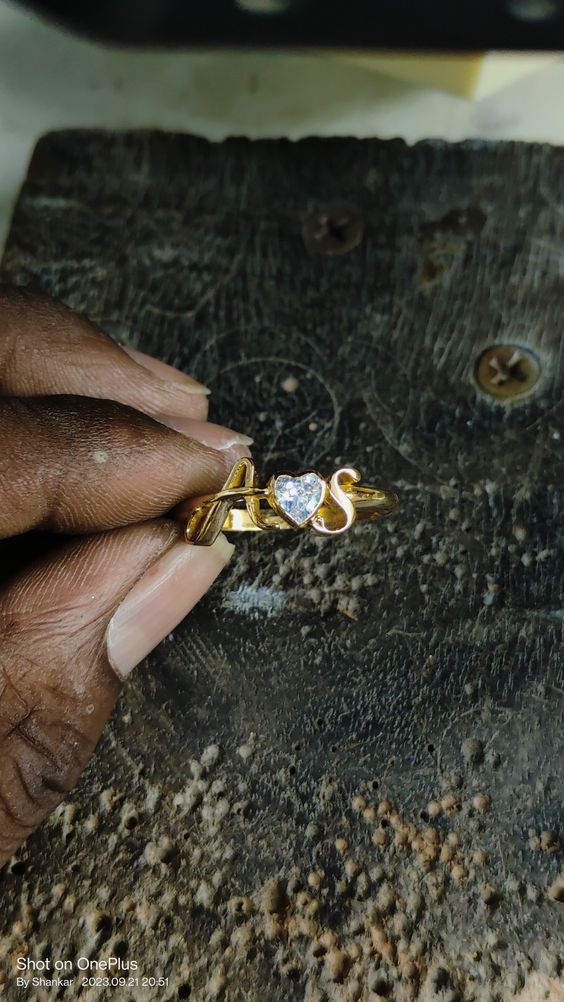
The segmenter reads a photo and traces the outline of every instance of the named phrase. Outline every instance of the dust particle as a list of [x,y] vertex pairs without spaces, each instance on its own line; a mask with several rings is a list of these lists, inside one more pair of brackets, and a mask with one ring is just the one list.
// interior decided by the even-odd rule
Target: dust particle
[[214,766],[219,760],[221,754],[219,746],[215,744],[210,744],[203,752],[200,760],[202,765],[209,768]]
[[477,739],[469,738],[462,743],[461,750],[463,759],[466,765],[476,765],[482,763],[484,756],[484,743]]
[[328,951],[325,957],[325,964],[328,977],[330,981],[337,982],[342,982],[345,978],[351,965],[351,960],[347,953],[341,950],[335,948]]
[[557,833],[551,830],[548,830],[541,832],[540,838],[541,850],[548,852],[555,852],[559,847],[559,839]]
[[564,872],[562,872],[551,885],[548,889],[548,895],[554,900],[560,903],[564,903]]
[[490,811],[491,805],[491,798],[487,795],[480,793],[474,796],[472,800],[472,804],[475,809],[481,813],[486,813]]
[[263,911],[269,914],[276,914],[282,912],[286,907],[288,903],[288,899],[285,885],[281,880],[274,878],[267,883],[262,890],[261,903]]

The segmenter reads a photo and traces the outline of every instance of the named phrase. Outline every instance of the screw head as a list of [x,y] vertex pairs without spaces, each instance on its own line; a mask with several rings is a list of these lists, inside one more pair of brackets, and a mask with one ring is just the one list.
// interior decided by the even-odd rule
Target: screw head
[[513,400],[527,396],[538,382],[541,372],[539,361],[529,349],[514,345],[493,345],[480,354],[475,367],[475,378],[481,389],[491,396],[501,400]]
[[346,253],[354,248],[361,242],[364,231],[364,224],[359,214],[350,208],[341,206],[330,206],[326,208],[320,208],[312,212],[305,220],[302,227],[302,235],[306,248],[310,253],[328,255],[338,255]]

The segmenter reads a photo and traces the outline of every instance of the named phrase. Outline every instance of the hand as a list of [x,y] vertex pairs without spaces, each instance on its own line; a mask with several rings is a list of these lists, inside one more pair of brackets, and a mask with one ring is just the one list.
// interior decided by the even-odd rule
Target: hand
[[[124,681],[134,667],[190,611],[228,561],[232,548],[222,536],[212,548],[185,545],[178,524],[160,517],[185,497],[213,492],[222,485],[236,458],[249,454],[246,437],[207,422],[207,391],[200,383],[157,360],[122,348],[60,303],[17,290],[0,290],[0,540],[0,615],[0,865],[73,787],[95,746]],[[75,536],[38,558],[47,534],[34,529]]]

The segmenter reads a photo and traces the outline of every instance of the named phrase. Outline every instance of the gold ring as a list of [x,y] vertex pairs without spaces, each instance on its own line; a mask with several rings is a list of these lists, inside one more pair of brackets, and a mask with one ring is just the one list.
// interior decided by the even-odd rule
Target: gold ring
[[246,457],[236,462],[222,490],[202,501],[190,514],[185,531],[185,541],[198,545],[211,545],[221,532],[274,531],[310,528],[316,533],[325,536],[342,534],[356,521],[371,521],[391,513],[397,508],[399,501],[396,494],[370,487],[356,486],[362,477],[355,468],[340,468],[327,480],[314,470],[297,475],[282,473],[273,475],[264,488],[258,486],[254,463]]

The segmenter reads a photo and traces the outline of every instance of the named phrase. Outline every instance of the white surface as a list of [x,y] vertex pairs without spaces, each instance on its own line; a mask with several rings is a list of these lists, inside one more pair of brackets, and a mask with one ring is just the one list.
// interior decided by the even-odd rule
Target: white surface
[[188,131],[219,141],[230,134],[257,137],[323,135],[402,137],[411,143],[427,136],[457,140],[474,137],[564,142],[564,116],[561,109],[564,90],[564,62],[560,61],[489,98],[474,103],[448,95],[399,83],[337,60],[311,55],[260,53],[132,53],[106,49],[69,36],[0,1],[0,248],[4,239],[12,207],[37,137],[52,128],[102,126],[118,128],[149,127]]

